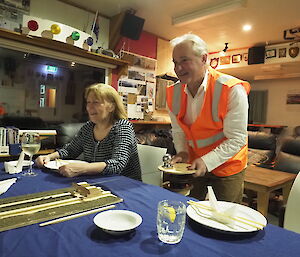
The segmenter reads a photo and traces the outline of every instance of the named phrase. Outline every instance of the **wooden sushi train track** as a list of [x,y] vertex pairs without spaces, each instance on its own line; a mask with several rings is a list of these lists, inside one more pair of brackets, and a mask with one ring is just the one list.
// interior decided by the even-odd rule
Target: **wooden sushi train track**
[[37,223],[57,218],[82,212],[120,202],[124,200],[108,191],[104,191],[100,187],[92,186],[85,182],[80,182],[68,188],[61,189],[37,193],[2,199],[0,201],[0,231],[4,231]]

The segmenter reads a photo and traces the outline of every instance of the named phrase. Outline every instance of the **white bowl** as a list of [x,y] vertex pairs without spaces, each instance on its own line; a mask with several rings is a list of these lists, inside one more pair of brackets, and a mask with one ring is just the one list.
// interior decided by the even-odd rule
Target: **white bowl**
[[102,229],[106,232],[113,235],[119,235],[127,233],[131,231],[137,227],[142,223],[142,217],[138,214],[134,212],[126,210],[107,210],[109,211],[105,211],[98,214],[94,217],[94,222],[98,227]]

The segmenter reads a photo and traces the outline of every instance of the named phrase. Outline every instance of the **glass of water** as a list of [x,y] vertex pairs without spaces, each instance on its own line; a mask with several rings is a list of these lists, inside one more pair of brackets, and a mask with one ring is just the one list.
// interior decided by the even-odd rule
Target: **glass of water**
[[26,155],[27,155],[30,157],[30,161],[29,170],[26,172],[22,174],[25,176],[36,176],[37,174],[32,169],[32,159],[33,155],[37,153],[39,151],[41,144],[39,133],[27,132],[23,134],[21,142],[22,149]]
[[186,207],[184,203],[179,201],[175,201],[163,200],[158,203],[157,216],[157,228],[158,238],[163,242],[169,244],[175,244],[181,241],[184,232],[186,217]]

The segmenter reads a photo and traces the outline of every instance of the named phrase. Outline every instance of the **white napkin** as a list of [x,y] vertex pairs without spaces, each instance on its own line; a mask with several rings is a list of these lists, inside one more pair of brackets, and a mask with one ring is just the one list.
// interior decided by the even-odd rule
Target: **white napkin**
[[0,182],[0,194],[2,194],[6,192],[11,186],[13,184],[16,182],[17,178],[10,178],[12,179],[8,179],[1,181]]
[[229,207],[228,209],[224,210],[220,207],[218,202],[216,198],[212,187],[211,186],[207,186],[208,192],[208,196],[209,200],[212,210],[212,217],[218,221],[225,224],[233,223],[235,221],[231,218],[235,216],[236,210],[236,206]]
[[25,155],[24,151],[23,150],[20,154],[16,168],[17,172],[21,172],[22,171],[23,163]]
[[4,163],[5,171],[10,174],[13,174],[22,172],[23,163],[25,154],[24,153],[23,151],[22,151],[19,157],[17,164],[14,163],[16,163],[15,161],[7,162]]

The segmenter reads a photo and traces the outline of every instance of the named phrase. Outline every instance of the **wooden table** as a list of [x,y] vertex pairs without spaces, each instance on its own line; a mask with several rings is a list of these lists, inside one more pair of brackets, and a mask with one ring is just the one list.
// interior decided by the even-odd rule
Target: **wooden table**
[[286,204],[288,197],[289,193],[294,180],[296,178],[296,174],[257,167],[252,165],[246,169],[245,178],[245,183],[244,185],[245,189],[249,189],[257,192],[257,210],[266,216],[268,212],[269,198],[272,191],[279,189],[283,189],[283,200]]

